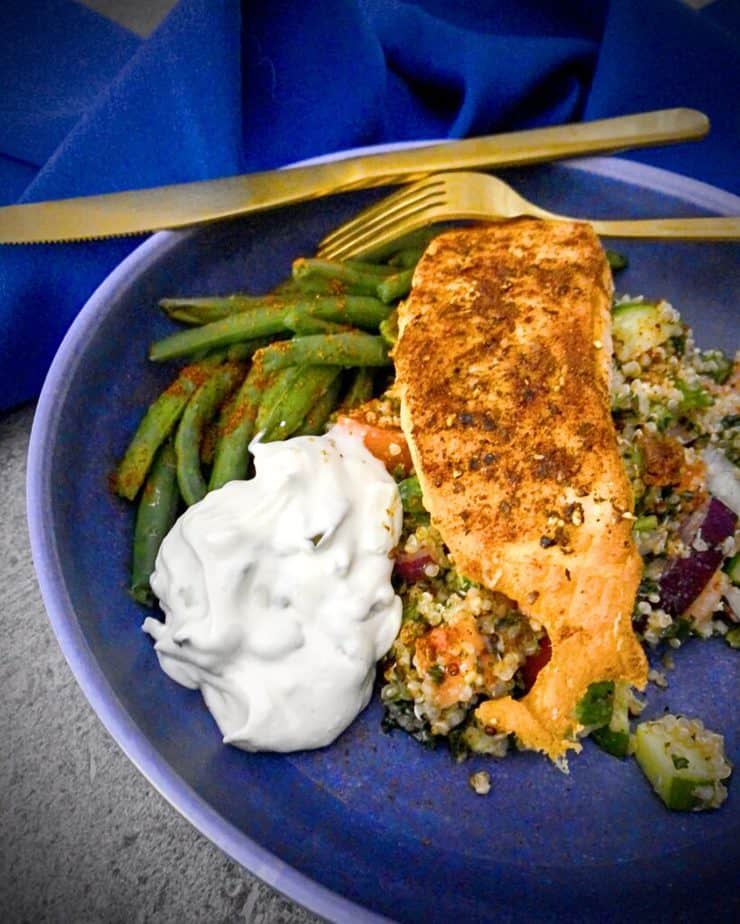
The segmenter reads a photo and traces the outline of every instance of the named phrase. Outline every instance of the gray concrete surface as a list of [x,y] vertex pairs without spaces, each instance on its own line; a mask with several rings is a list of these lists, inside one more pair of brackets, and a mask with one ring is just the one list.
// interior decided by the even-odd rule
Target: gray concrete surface
[[226,922],[257,924],[313,924],[319,920],[253,877],[204,838],[155,791],[112,740],[79,689],[57,643],[47,619],[33,569],[26,523],[25,496],[26,455],[33,411],[32,406],[0,417],[0,639],[0,743],[0,920],[5,924],[46,922],[84,924]]
[[77,0],[82,4],[125,27],[142,37],[147,37],[175,4],[177,0]]
[[[190,826],[145,780],[114,743],[79,689],[57,643],[47,619],[33,569],[26,523],[25,498],[26,456],[33,412],[32,406],[0,417],[0,743],[0,920],[5,924],[46,922],[84,924],[226,922],[253,922],[257,924],[310,924],[319,920],[244,871]],[[174,0],[83,0],[85,4],[145,37],[174,4]]]

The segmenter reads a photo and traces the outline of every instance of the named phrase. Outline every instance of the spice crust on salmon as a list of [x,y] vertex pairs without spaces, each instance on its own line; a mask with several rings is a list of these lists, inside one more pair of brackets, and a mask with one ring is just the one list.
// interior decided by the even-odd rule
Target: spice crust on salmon
[[645,687],[648,662],[632,628],[631,615],[643,567],[631,534],[632,492],[619,455],[609,405],[611,274],[598,238],[588,224],[525,218],[450,231],[435,238],[417,267],[410,296],[399,308],[399,337],[394,353],[403,424],[427,507],[460,573],[514,600],[531,621],[547,629],[553,655],[523,699],[504,697],[482,703],[476,712],[481,724],[516,735],[523,747],[539,750],[556,760],[570,748],[579,748],[576,706],[591,683],[608,679]]

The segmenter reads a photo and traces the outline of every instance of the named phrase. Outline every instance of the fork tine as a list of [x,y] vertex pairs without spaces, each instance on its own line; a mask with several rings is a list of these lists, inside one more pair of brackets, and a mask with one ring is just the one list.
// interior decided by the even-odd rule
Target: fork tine
[[402,227],[405,221],[418,213],[443,204],[444,200],[439,194],[425,193],[425,194],[398,205],[393,209],[366,223],[358,225],[354,230],[340,236],[327,246],[322,241],[318,254],[332,260],[330,253],[345,252],[360,246],[367,240],[380,236],[388,229]]
[[327,253],[321,250],[320,255],[328,259],[343,260],[354,258],[381,259],[397,248],[401,242],[415,232],[436,222],[445,220],[447,217],[444,204],[437,204],[430,207],[423,207],[410,214],[405,214],[401,219],[386,224],[379,230],[372,230],[356,237],[343,245],[334,247]]
[[329,233],[321,243],[325,245],[332,244],[364,228],[370,224],[390,214],[395,214],[401,211],[408,205],[412,205],[420,198],[443,192],[444,184],[438,177],[429,177],[417,183],[409,185],[397,192],[388,196],[361,212],[352,219]]
[[406,185],[398,191],[385,197],[362,211],[346,222],[327,234],[321,243],[321,247],[335,243],[336,239],[340,238],[380,216],[387,214],[389,209],[395,208],[397,204],[401,206],[408,200],[424,193],[425,189],[432,188],[438,189],[441,184],[437,177],[431,176],[412,184]]
[[[339,259],[357,253],[358,249],[364,246],[366,251],[368,241],[392,239],[406,233],[407,223],[419,214],[423,214],[444,204],[445,198],[443,184],[437,184],[432,188],[420,189],[388,206],[388,203],[367,220],[352,222],[353,227],[341,226],[331,237],[319,242],[318,255],[328,259]],[[427,222],[422,220],[421,225]]]
[[356,226],[364,224],[364,222],[384,213],[386,208],[393,205],[397,202],[403,202],[412,190],[416,188],[416,184],[412,186],[406,186],[394,193],[382,198],[377,202],[358,213],[351,219],[340,225],[323,238],[327,244],[333,242],[335,238],[353,230]]

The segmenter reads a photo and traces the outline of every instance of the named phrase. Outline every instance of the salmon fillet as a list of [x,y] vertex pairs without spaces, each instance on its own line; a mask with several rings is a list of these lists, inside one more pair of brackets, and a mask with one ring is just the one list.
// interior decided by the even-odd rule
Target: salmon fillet
[[394,353],[403,425],[427,507],[462,575],[514,600],[533,623],[547,629],[553,655],[526,696],[485,701],[476,710],[480,723],[517,736],[521,745],[559,759],[570,748],[580,749],[575,707],[592,682],[615,679],[643,688],[647,677],[646,657],[632,629],[631,616],[643,567],[631,531],[632,495],[618,452],[609,399],[611,359],[610,313],[612,292],[611,274],[598,238],[588,224],[524,218],[450,231],[434,239],[418,265],[409,297],[399,308],[399,337]]

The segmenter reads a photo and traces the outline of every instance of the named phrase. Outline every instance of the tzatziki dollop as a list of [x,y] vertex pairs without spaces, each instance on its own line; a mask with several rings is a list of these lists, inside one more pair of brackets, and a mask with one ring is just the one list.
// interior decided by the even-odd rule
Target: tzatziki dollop
[[289,751],[321,747],[332,742],[369,703],[377,661],[388,651],[400,627],[401,603],[391,584],[392,553],[401,532],[402,508],[396,483],[350,428],[334,427],[323,437],[298,437],[281,442],[252,444],[256,473],[251,480],[230,482],[188,509],[178,520],[161,545],[151,583],[166,619],[146,618],[142,628],[155,639],[155,649],[162,669],[179,684],[199,689],[226,742],[247,750]]

